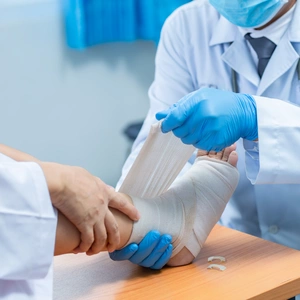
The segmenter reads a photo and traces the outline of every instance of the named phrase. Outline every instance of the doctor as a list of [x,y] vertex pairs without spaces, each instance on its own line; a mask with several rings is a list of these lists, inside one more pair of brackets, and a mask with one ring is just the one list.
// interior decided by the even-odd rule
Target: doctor
[[[84,227],[94,230],[93,216],[97,219],[100,227],[104,226],[104,232],[93,238],[91,245],[87,248],[88,254],[99,252],[107,238],[112,250],[118,246],[120,238],[116,220],[109,210],[108,206],[117,208],[134,220],[138,220],[138,212],[133,206],[123,199],[115,196],[117,193],[83,169],[51,163],[44,163],[28,155],[0,144],[0,263],[0,298],[6,300],[45,299],[52,299],[52,265],[57,219],[57,211],[54,206],[61,208],[65,211],[65,216],[75,225],[79,232]],[[81,233],[81,237],[87,233]],[[90,216],[90,211],[94,213]],[[76,251],[81,251],[80,247]]]
[[[159,119],[163,119],[162,130],[166,132],[171,131],[184,142],[206,150],[219,150],[236,141],[239,158],[238,167],[240,174],[240,182],[220,221],[223,225],[300,250],[300,198],[299,154],[300,142],[300,66],[299,62],[300,52],[300,5],[294,0],[198,0],[183,6],[173,13],[166,22],[162,31],[156,58],[155,80],[149,90],[150,102],[150,109],[133,147],[133,151],[125,164],[119,186],[124,179],[146,138],[150,125]],[[152,249],[154,245],[150,243],[146,246],[134,245],[134,252],[127,248],[114,252],[111,257],[116,260],[129,259],[135,263],[143,265],[143,260],[150,255],[154,261],[163,253]],[[137,254],[139,259],[131,260],[131,256]],[[190,167],[191,159],[183,171]]]

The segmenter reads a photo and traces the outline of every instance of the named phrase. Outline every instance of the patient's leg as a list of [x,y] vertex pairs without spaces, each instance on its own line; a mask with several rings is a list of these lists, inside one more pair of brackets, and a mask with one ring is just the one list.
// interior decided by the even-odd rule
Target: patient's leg
[[[173,250],[170,265],[178,265],[190,263],[199,253],[208,235],[219,219],[235,189],[237,185],[239,176],[236,168],[237,156],[236,152],[233,152],[236,146],[232,146],[220,153],[209,153],[209,155],[199,155],[194,164],[183,176],[174,182],[167,192],[155,198],[145,200],[133,197],[133,203],[139,211],[141,215],[141,219],[134,223],[132,234],[128,243],[135,242],[139,243],[147,231],[155,229],[163,233],[169,233],[172,237]],[[186,247],[192,255],[186,256],[180,252]],[[176,257],[180,253],[185,259]]]
[[[172,237],[173,250],[172,258],[181,253],[184,259],[177,258],[170,261],[170,265],[174,265],[190,263],[199,253],[208,235],[214,226],[218,221],[237,185],[239,176],[236,167],[237,155],[234,151],[236,146],[232,146],[219,153],[212,152],[207,155],[207,153],[200,152],[193,166],[180,178],[174,182],[168,191],[157,197],[150,199],[140,199],[132,196],[133,203],[140,213],[141,217],[139,221],[134,223],[132,233],[128,243],[134,242],[139,243],[148,231],[155,229],[163,233],[169,233]],[[185,256],[181,252],[186,247],[192,256]]]
[[[144,235],[151,229],[156,229],[163,233],[168,233],[172,235],[174,248],[173,257],[170,261],[170,265],[179,265],[190,263],[199,252],[209,233],[220,217],[237,184],[238,178],[237,170],[232,166],[236,166],[237,157],[232,147],[221,153],[205,155],[198,158],[192,168],[181,178],[177,180],[167,192],[156,198],[148,200],[138,199],[133,198],[134,203],[140,211],[141,215],[141,219],[133,225],[132,221],[117,210],[112,210],[118,223],[120,232],[121,240],[119,247],[120,249],[130,242],[139,242]],[[55,251],[55,255],[70,253],[80,244],[80,235],[76,228],[62,215],[59,215]],[[126,195],[122,195],[130,201],[132,200]]]
[[[77,248],[81,241],[81,234],[73,224],[62,214],[58,211],[58,220],[56,233],[55,250],[54,255],[60,255],[69,253],[73,253],[73,250]],[[120,241],[119,248],[122,248],[126,243],[128,241],[131,234],[133,225],[133,221],[125,215],[119,211],[111,208],[113,214],[117,221],[120,233]],[[125,197],[129,201],[131,201],[130,197],[124,194],[119,194],[120,197]],[[102,251],[108,251],[105,247]]]

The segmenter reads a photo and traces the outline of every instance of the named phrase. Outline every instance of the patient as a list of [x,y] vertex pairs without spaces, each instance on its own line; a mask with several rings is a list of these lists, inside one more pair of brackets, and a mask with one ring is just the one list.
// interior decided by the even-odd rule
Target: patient
[[[124,194],[118,193],[116,197],[125,197],[128,201],[132,201],[142,215],[138,222],[134,222],[119,211],[111,209],[117,221],[120,232],[121,240],[118,248],[120,249],[132,242],[139,243],[145,234],[150,230],[155,229],[163,233],[169,233],[172,237],[173,253],[168,265],[173,266],[185,265],[192,262],[194,258],[198,255],[208,235],[219,219],[235,189],[237,185],[239,176],[236,167],[238,157],[235,151],[235,146],[231,146],[220,152],[213,152],[199,151],[198,156],[193,166],[180,178],[175,181],[168,191],[158,197],[151,199],[147,199],[131,198]],[[80,243],[80,234],[76,228],[65,216],[59,213],[56,237],[55,255],[59,255],[73,252]],[[108,249],[104,248],[101,250],[105,251]]]

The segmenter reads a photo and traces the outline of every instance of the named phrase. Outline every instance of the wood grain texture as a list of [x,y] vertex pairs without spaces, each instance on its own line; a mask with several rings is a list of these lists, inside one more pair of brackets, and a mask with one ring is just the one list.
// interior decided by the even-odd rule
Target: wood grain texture
[[[237,231],[216,225],[205,244],[200,254],[193,264],[187,266],[172,268],[165,268],[160,271],[155,271],[133,265],[129,262],[112,262],[106,252],[90,257],[83,254],[62,256],[54,258],[54,300],[62,300],[123,299],[190,299],[220,299],[224,300],[243,299],[267,300],[286,299],[300,293],[300,252],[277,244],[265,241]],[[221,263],[227,267],[226,271],[211,270],[207,269],[208,263],[208,256],[220,255],[226,257],[226,263]]]

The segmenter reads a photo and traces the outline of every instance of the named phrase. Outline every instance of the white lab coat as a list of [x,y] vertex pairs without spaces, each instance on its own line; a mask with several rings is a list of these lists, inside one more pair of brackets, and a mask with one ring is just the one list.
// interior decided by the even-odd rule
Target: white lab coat
[[16,162],[0,153],[0,300],[43,300],[52,299],[52,266],[57,219],[56,214],[56,210],[52,206],[46,182],[42,170],[36,163],[26,162],[22,163]]
[[140,133],[133,146],[133,150],[125,164],[118,187],[123,180],[147,136],[150,126],[155,121],[155,113],[166,109],[185,95],[202,87],[215,87],[219,89],[232,90],[231,68],[237,72],[237,80],[240,92],[254,95],[257,103],[259,143],[239,140],[238,145],[240,182],[221,219],[221,224],[300,250],[300,107],[300,82],[296,71],[300,53],[300,6],[297,1],[293,19],[272,56],[261,81],[258,75],[256,66],[247,43],[238,28],[222,17],[218,13],[206,0],[198,0],[182,6],[169,17],[163,28],[156,58],[155,80],[149,90],[150,108]]

